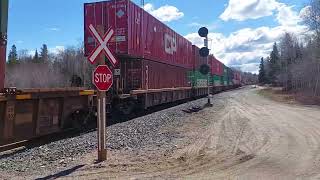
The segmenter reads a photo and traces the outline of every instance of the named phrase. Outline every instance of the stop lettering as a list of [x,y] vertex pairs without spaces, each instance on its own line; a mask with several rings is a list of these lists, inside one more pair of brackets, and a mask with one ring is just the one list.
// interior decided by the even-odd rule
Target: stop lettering
[[93,75],[93,82],[95,86],[96,86],[99,91],[108,91],[111,87],[113,83],[113,76],[112,72],[109,68],[108,66],[104,65],[100,65],[94,70]]
[[95,73],[95,83],[107,83],[111,81],[112,77],[112,75],[110,74],[97,73],[96,75]]

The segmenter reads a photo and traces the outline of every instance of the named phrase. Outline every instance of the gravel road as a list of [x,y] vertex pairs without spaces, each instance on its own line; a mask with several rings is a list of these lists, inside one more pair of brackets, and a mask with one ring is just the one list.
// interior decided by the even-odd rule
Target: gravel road
[[[26,178],[43,177],[47,179],[54,178],[73,179],[187,179],[320,179],[320,108],[303,106],[282,104],[257,95],[257,89],[246,88],[214,95],[214,106],[192,114],[184,114],[181,110],[191,106],[191,104],[185,104],[166,110],[162,111],[113,127],[115,132],[111,131],[110,138],[123,143],[111,141],[109,145],[108,161],[103,163],[95,163],[96,153],[92,150],[82,154],[80,159],[75,159],[63,168],[55,171],[49,169],[45,174],[39,175],[39,171],[33,170]],[[3,162],[13,162],[13,166],[17,166],[13,157],[8,157],[0,160],[0,169]],[[8,173],[8,169],[2,168],[5,176],[18,177],[16,172]],[[205,98],[192,102],[199,105],[205,103]],[[136,135],[127,129],[141,129]],[[158,125],[153,128],[153,123],[158,124]],[[149,121],[151,125],[146,125]],[[118,131],[125,135],[120,135]]]
[[119,161],[105,163],[101,169],[87,166],[70,174],[64,178],[98,178],[107,177],[123,179],[133,178],[144,179],[227,179],[316,179],[320,179],[320,107],[308,107],[283,104],[266,99],[258,95],[256,89],[244,88],[239,90],[231,91],[214,96],[215,106],[202,111],[186,118],[186,123],[178,130],[182,136],[190,141],[178,143],[179,147],[168,157],[164,156],[159,159],[142,159],[147,153],[134,156],[126,151],[121,154],[129,154],[124,159],[117,157]]

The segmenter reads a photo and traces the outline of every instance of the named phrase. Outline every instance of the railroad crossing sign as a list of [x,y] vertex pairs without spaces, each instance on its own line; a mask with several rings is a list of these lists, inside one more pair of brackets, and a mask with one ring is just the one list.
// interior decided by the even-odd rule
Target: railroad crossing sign
[[112,72],[107,65],[100,65],[94,70],[93,75],[93,80],[92,80],[94,84],[100,92],[101,91],[108,91],[112,85],[113,83],[113,76]]
[[93,65],[97,58],[100,54],[102,52],[106,55],[108,59],[114,67],[117,62],[118,62],[114,55],[111,52],[107,45],[107,44],[114,34],[114,30],[110,28],[104,36],[105,37],[101,37],[99,33],[97,31],[92,24],[89,25],[89,29],[91,33],[99,44],[95,49],[90,55],[88,58],[88,59]]

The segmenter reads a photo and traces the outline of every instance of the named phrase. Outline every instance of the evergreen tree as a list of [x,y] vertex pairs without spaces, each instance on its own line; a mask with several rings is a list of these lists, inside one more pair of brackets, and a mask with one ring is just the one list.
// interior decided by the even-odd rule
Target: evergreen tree
[[41,61],[47,61],[48,59],[48,49],[46,44],[43,44],[43,47],[42,45],[40,55]]
[[277,82],[277,77],[275,77],[279,74],[280,70],[279,61],[280,61],[280,57],[277,45],[277,43],[274,43],[272,53],[271,51],[270,58],[270,68],[269,75],[270,81],[273,85],[274,84]]
[[11,48],[11,49],[8,56],[8,63],[11,64],[16,64],[18,61],[17,49],[15,45],[14,44]]
[[34,62],[39,62],[39,55],[37,50],[37,48],[35,52],[34,59],[33,57]]
[[259,83],[263,83],[262,84],[266,83],[266,77],[264,65],[264,60],[265,59],[261,58],[260,67],[258,79],[259,79]]

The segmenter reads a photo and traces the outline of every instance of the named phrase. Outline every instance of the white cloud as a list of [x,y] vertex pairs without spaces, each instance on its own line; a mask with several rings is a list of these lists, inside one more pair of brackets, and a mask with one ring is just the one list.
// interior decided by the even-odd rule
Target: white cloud
[[199,27],[204,26],[202,24],[195,22],[188,24],[188,26],[193,27]]
[[[289,24],[285,24],[280,26],[274,27],[261,27],[253,29],[251,28],[247,28],[241,29],[226,36],[220,33],[209,33],[209,38],[212,39],[212,43],[208,43],[211,49],[211,53],[213,54],[220,60],[227,65],[236,67],[240,67],[242,71],[257,72],[259,63],[261,57],[266,57],[270,54],[274,42],[278,42],[285,32],[293,33],[301,38],[305,35],[308,30],[306,26]],[[199,47],[203,47],[203,39],[199,37],[198,33],[193,33],[185,36],[185,37]]]
[[179,10],[179,9],[174,6],[166,5],[162,6],[157,9],[155,9],[155,8],[152,4],[148,3],[144,6],[144,8],[145,10],[154,16],[158,19],[163,22],[169,22],[180,19],[181,18],[184,16],[184,13]]
[[[275,0],[245,0],[247,1],[239,0],[229,0],[229,4],[225,10],[220,16],[221,19],[225,21],[233,20],[242,21],[250,19],[256,19],[268,16],[275,15],[278,23],[283,26],[292,26],[297,24],[302,21],[301,14],[299,14],[293,10],[293,6],[289,6],[283,3],[281,3]],[[307,9],[304,8],[302,13],[305,13]]]
[[[280,3],[275,0],[249,0],[245,1],[241,0],[229,0],[229,4],[223,14],[221,14],[220,18],[225,21],[232,20],[243,21],[249,19],[257,19],[266,16],[275,15],[274,17],[279,25],[275,27],[267,27],[265,26],[253,29],[254,28],[246,28],[238,30],[226,36],[219,33],[210,33],[209,36],[213,41],[211,48],[212,48],[212,53],[224,63],[230,66],[240,67],[244,71],[257,72],[260,58],[268,56],[271,51],[274,42],[278,42],[285,32],[288,32],[297,35],[300,40],[303,40],[309,34],[307,26],[302,25],[303,17],[305,17],[309,10],[309,7],[305,7],[299,12],[294,11],[292,6],[289,6],[283,3]],[[185,36],[191,41],[199,46],[203,45],[203,41],[196,33]]]
[[18,44],[21,44],[25,42],[21,40],[19,40],[15,42]]
[[27,54],[28,54],[28,55],[33,57],[35,54],[35,50],[29,50]]
[[244,72],[249,72],[257,74],[260,72],[258,71],[260,63],[247,63],[249,64],[244,64],[240,66],[235,65],[235,66],[232,67],[238,68],[242,69],[240,70]]
[[278,10],[277,19],[279,24],[285,26],[294,26],[301,22],[302,20],[298,13],[292,10],[292,7],[288,6],[284,4],[280,4],[282,5],[279,5]]
[[[54,47],[48,48],[49,53],[51,53],[55,55],[57,55],[59,53],[64,51],[65,49],[65,47],[63,46],[56,46]],[[28,53],[27,54],[31,56],[34,56],[35,54],[35,52],[36,50],[28,50]],[[40,54],[40,51],[42,50],[37,49],[38,53]]]
[[311,10],[311,6],[307,6],[303,8],[302,8],[299,14],[299,17],[303,19],[305,18],[310,14]]
[[194,27],[197,28],[204,27],[208,28],[209,31],[213,31],[217,29],[219,26],[220,28],[221,23],[220,25],[219,21],[215,21],[215,22],[208,24],[202,24],[197,22],[193,22],[187,25],[190,27]]
[[249,19],[257,19],[262,17],[269,16],[273,14],[273,11],[277,9],[279,5],[279,3],[274,0],[229,0],[227,7],[224,12],[220,15],[220,18],[225,21],[231,20],[231,19],[235,20],[242,21]]
[[52,28],[47,28],[47,30],[52,31],[60,31],[62,29],[55,27],[50,27]]
[[66,49],[65,48],[64,46],[56,46],[48,49],[50,53],[57,54],[60,52],[62,52]]

